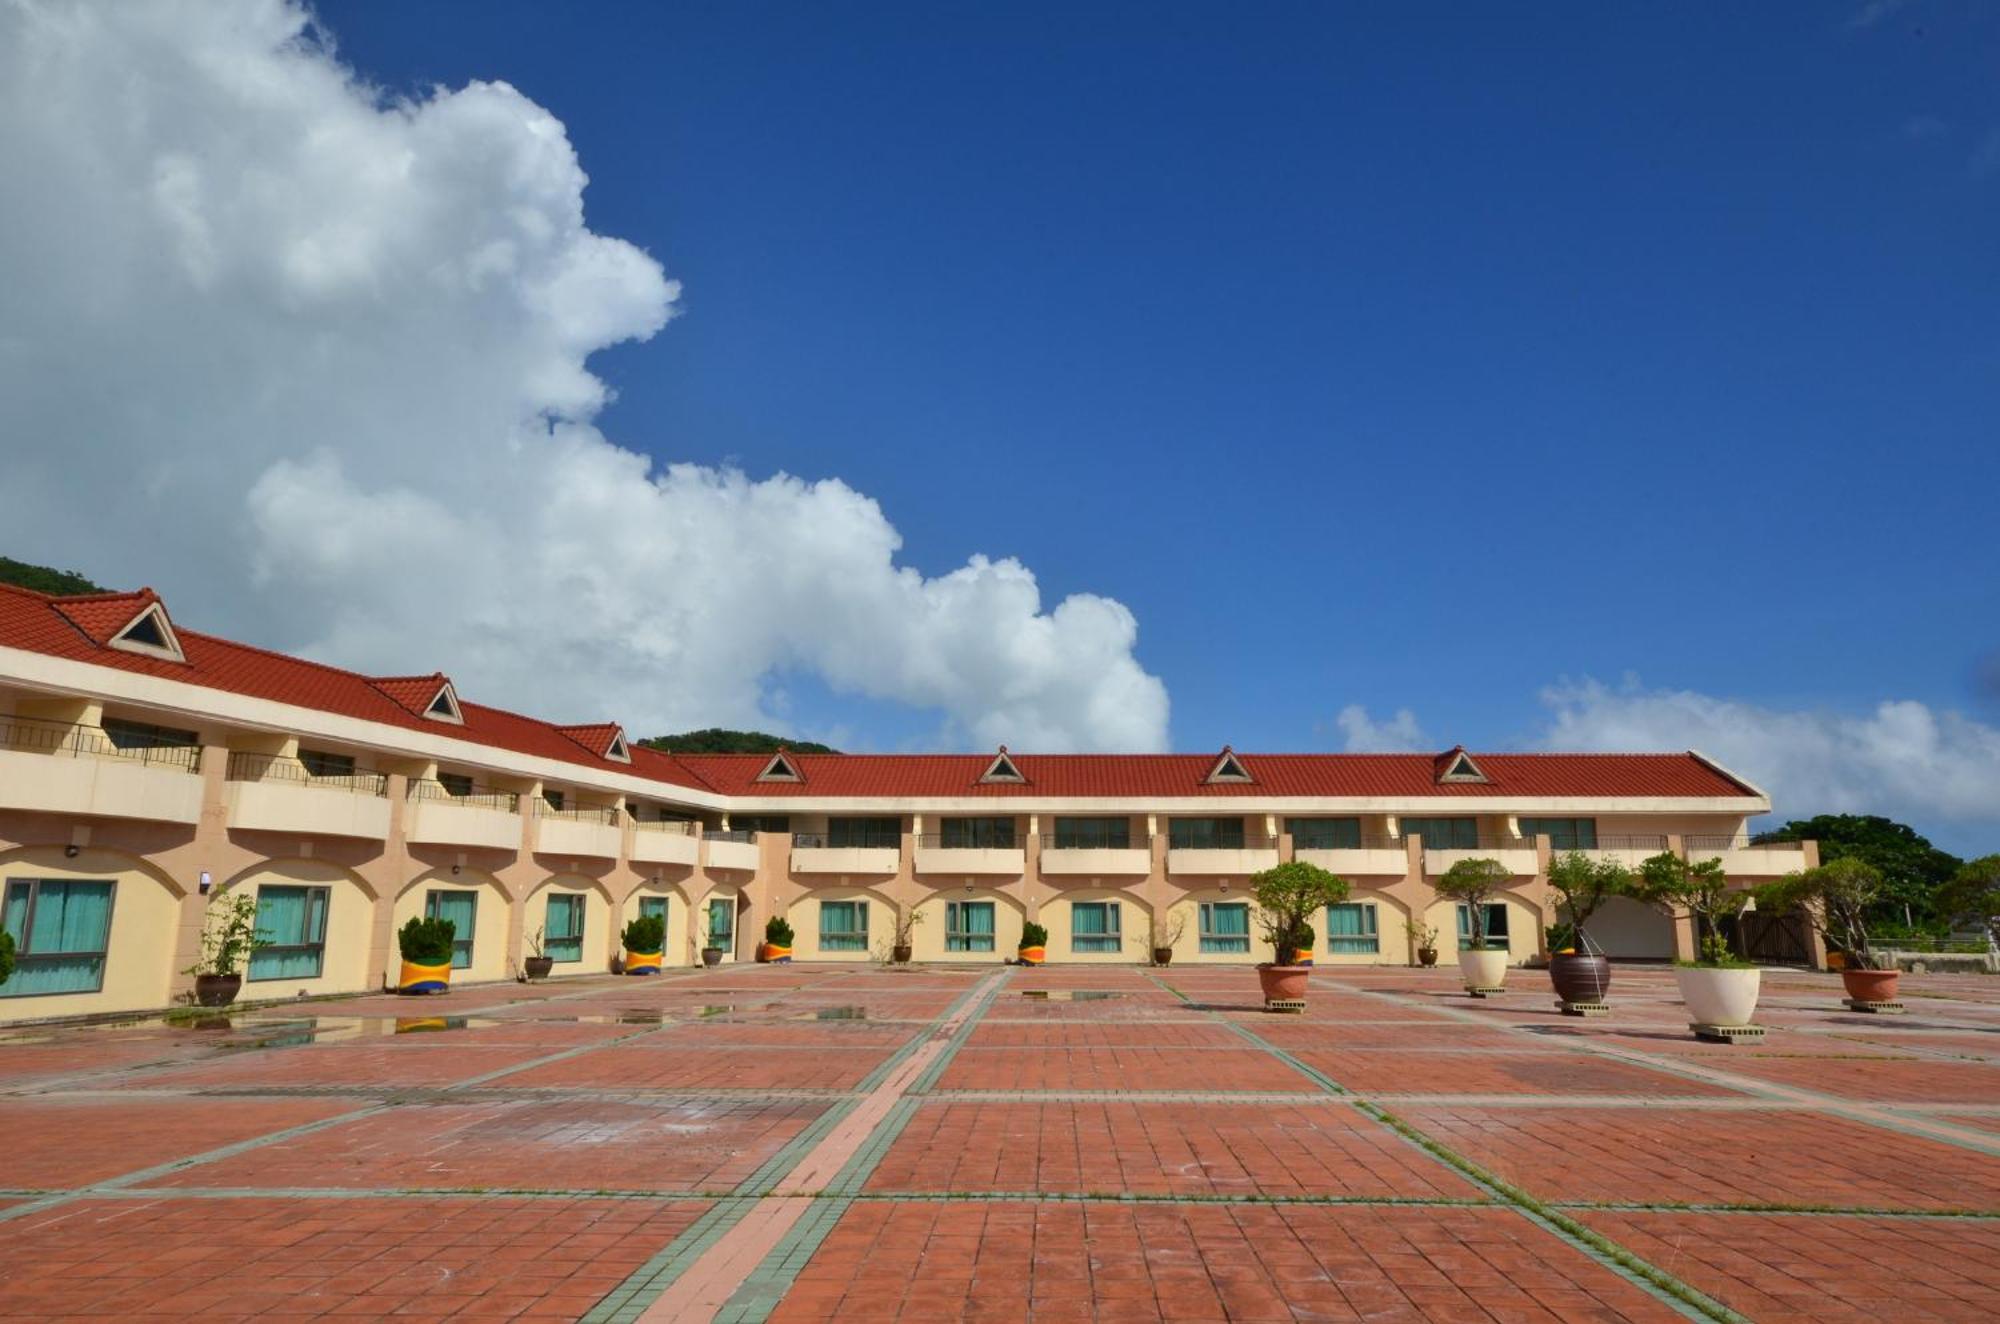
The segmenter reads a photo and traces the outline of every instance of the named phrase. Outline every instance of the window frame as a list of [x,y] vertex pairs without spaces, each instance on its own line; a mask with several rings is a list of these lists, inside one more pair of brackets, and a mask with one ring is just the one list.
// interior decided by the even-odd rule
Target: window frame
[[826,841],[829,848],[848,849],[901,849],[902,819],[898,816],[830,816],[827,821]]
[[[871,906],[865,898],[821,898],[818,903],[818,941],[820,951],[841,952],[868,952],[869,923]],[[829,929],[828,924],[830,907],[844,908],[851,914],[858,916],[859,929]]]
[[[28,901],[22,915],[21,932],[15,935],[16,969],[6,984],[0,986],[0,998],[26,998],[88,995],[102,992],[109,961],[109,949],[114,928],[118,886],[118,879],[80,878],[8,877],[0,881],[0,924],[3,924],[8,899],[16,886],[27,885]],[[95,952],[85,950],[39,953],[30,951],[27,945],[42,887],[46,885],[67,886],[77,884],[105,884],[109,889],[105,911],[103,949]],[[96,984],[90,989],[49,990],[38,992],[17,991],[23,963],[33,959],[60,959],[92,958],[95,962]]]
[[[1072,900],[1070,914],[1071,950],[1073,954],[1098,954],[1122,952],[1122,903],[1115,899]],[[1079,932],[1075,919],[1081,908],[1101,908],[1105,910],[1107,927],[1103,931],[1087,934]],[[1086,942],[1105,945],[1082,945]]]
[[[1400,835],[1404,840],[1414,834],[1422,837],[1424,850],[1459,850],[1479,848],[1479,820],[1477,816],[1448,815],[1444,816],[1416,816],[1402,819],[1399,823]],[[1424,833],[1423,826],[1434,824],[1450,824],[1449,840],[1433,841],[1431,836]],[[1466,834],[1464,830],[1469,827],[1470,840],[1463,840]]]
[[1014,816],[962,816],[942,817],[939,822],[939,842],[942,849],[986,849],[1009,850],[1018,848],[1017,823]]
[[[1507,930],[1509,926],[1507,906],[1504,902],[1486,902],[1487,920],[1485,936],[1488,950],[1498,949],[1511,952],[1511,937]],[[1454,904],[1457,929],[1456,935],[1460,951],[1467,950],[1466,944],[1470,941],[1470,913],[1467,903],[1459,902]],[[1496,913],[1501,921],[1501,931],[1496,935],[1492,922]]]
[[[1354,816],[1290,817],[1283,820],[1285,832],[1293,838],[1294,849],[1330,850],[1343,849],[1360,849],[1362,841],[1361,818]],[[1351,828],[1351,831],[1329,831],[1326,835],[1337,839],[1322,842],[1302,839],[1316,835],[1314,831],[1300,832],[1301,825],[1315,829],[1332,829]]]
[[[707,902],[703,940],[705,947],[717,947],[733,951],[736,933],[734,925],[736,914],[736,897],[710,897]],[[720,934],[721,941],[717,941],[718,936],[714,927],[714,920],[718,907],[724,908],[728,922],[727,928]]]
[[[260,884],[257,892],[258,910],[262,909],[263,898],[266,890],[305,893],[305,932],[309,935],[317,928],[318,940],[298,943],[268,943],[252,951],[244,966],[244,983],[321,978],[325,974],[326,935],[330,917],[331,887],[326,885],[306,884]],[[279,973],[260,975],[254,973],[257,958],[266,953],[281,955],[309,951],[316,957],[313,974]],[[260,936],[263,930],[260,922],[256,930]],[[316,913],[317,927],[313,922]]]
[[[474,945],[479,909],[479,890],[475,888],[443,887],[432,886],[426,890],[424,906],[424,919],[438,919],[436,898],[443,896],[467,898],[472,908],[472,932],[460,937],[455,930],[451,964],[453,969],[471,969],[475,953]],[[462,944],[464,951],[464,964],[459,963],[459,950]]]
[[[542,940],[542,955],[558,964],[582,963],[584,957],[584,948],[587,923],[587,894],[551,890],[546,896]],[[564,909],[570,911],[575,924],[575,933],[556,937],[549,932],[557,901],[565,902]],[[575,955],[556,955],[552,945],[558,942],[575,945]]]
[[[1328,904],[1324,918],[1326,949],[1329,955],[1380,955],[1379,905],[1372,901],[1345,901]],[[1365,917],[1362,931],[1355,934],[1334,934],[1331,914],[1334,910],[1351,908]],[[1337,943],[1366,945],[1336,946]]]
[[[1562,816],[1523,816],[1518,819],[1519,835],[1530,840],[1540,835],[1550,836],[1552,851],[1597,850],[1596,818],[1591,816],[1566,817]],[[1551,830],[1558,825],[1563,825],[1563,833]]]
[[[1250,907],[1248,901],[1205,901],[1198,904],[1197,928],[1198,932],[1198,951],[1203,954],[1248,954],[1251,950]],[[1222,933],[1214,929],[1212,923],[1214,911],[1221,908],[1244,911],[1244,928],[1242,933]],[[1219,944],[1240,942],[1240,946]]]
[[1101,816],[1059,816],[1054,819],[1054,849],[1109,849],[1132,850],[1132,823],[1129,817],[1105,815]]
[[[945,951],[950,952],[992,952],[997,950],[997,904],[990,900],[948,900],[946,902],[945,927]],[[992,914],[993,922],[986,933],[976,934],[962,927],[965,907],[983,907]],[[984,940],[985,946],[969,945],[978,940]]]
[[[1170,818],[1168,824],[1169,850],[1244,850],[1249,837],[1245,821],[1241,816],[1192,816]],[[1196,832],[1197,828],[1207,828],[1208,832]],[[1231,824],[1234,828],[1233,833],[1228,830]]]

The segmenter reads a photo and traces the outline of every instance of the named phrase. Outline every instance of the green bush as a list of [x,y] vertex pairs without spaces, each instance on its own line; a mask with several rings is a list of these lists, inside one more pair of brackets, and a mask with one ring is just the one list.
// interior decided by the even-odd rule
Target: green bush
[[1309,862],[1291,860],[1251,876],[1250,888],[1259,909],[1261,922],[1281,961],[1292,949],[1311,951],[1315,936],[1308,920],[1328,906],[1345,900],[1351,888],[1345,880]]
[[446,964],[451,960],[453,943],[455,938],[455,923],[449,919],[412,917],[399,931],[398,942],[400,953],[403,959],[417,965],[433,966]]
[[666,936],[666,919],[661,915],[643,915],[627,923],[623,931],[623,944],[627,951],[649,955],[663,953]]
[[1850,967],[1865,970],[1894,968],[1886,956],[1878,958],[1870,942],[1868,912],[1881,895],[1884,879],[1879,869],[1857,857],[1844,856],[1757,889],[1759,906],[1780,914],[1798,910],[1831,950],[1842,953]]
[[1642,861],[1633,895],[1638,900],[1659,907],[1671,915],[1684,910],[1694,922],[1700,951],[1696,961],[1683,963],[1697,966],[1732,968],[1749,964],[1732,955],[1720,930],[1720,920],[1740,914],[1752,893],[1729,889],[1719,857],[1700,861],[1684,860],[1669,852],[1661,852]]
[[0,985],[4,985],[14,970],[16,963],[16,946],[12,936],[0,929]]
[[1029,922],[1024,924],[1020,947],[1045,946],[1048,940],[1048,933],[1046,928],[1039,923]]
[[765,928],[765,940],[767,944],[788,948],[794,944],[795,930],[784,917],[774,916],[767,921]]
[[1492,858],[1469,858],[1456,862],[1434,885],[1434,890],[1441,896],[1466,905],[1471,926],[1465,947],[1471,950],[1487,949],[1486,907],[1493,895],[1502,890],[1512,876],[1505,866]]

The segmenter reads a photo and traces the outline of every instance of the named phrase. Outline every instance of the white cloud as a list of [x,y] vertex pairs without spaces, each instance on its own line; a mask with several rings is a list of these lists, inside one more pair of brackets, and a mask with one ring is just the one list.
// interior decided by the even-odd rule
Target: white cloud
[[448,669],[469,696],[567,720],[615,717],[642,731],[691,725],[788,724],[773,700],[774,674],[808,670],[838,690],[938,710],[948,739],[1022,747],[1156,749],[1166,743],[1167,693],[1134,659],[1135,619],[1116,601],[1078,594],[1045,611],[1033,574],[1016,561],[980,559],[933,579],[895,563],[901,540],[877,504],[842,483],[650,463],[595,428],[608,391],[584,364],[595,349],[656,334],[673,314],[680,290],[648,253],[585,227],[584,175],[560,122],[504,83],[479,83],[413,100],[386,99],[339,64],[287,0],[109,5],[0,0],[0,433],[10,481],[0,485],[0,536],[14,555],[157,584],[184,621],[370,670]]
[[1387,722],[1375,722],[1363,705],[1349,704],[1338,713],[1336,721],[1344,736],[1346,750],[1350,752],[1406,752],[1433,748],[1409,708],[1399,709]]

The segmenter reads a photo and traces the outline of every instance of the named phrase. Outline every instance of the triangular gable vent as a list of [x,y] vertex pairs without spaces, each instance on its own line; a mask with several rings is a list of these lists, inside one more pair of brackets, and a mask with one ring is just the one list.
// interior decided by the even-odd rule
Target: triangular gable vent
[[980,778],[981,783],[991,783],[995,782],[1024,784],[1027,780],[1011,759],[1005,746],[1001,745],[995,757]]
[[1473,759],[1461,746],[1447,752],[1439,761],[1441,769],[1437,779],[1441,782],[1483,783],[1489,780]]
[[150,603],[107,641],[111,648],[184,662],[185,658],[162,605],[155,601]]
[[1255,781],[1229,746],[1225,747],[1206,779],[1206,783],[1249,783]]
[[625,763],[631,763],[630,753],[621,731],[614,731],[611,740],[604,753],[604,757],[610,760]]
[[423,715],[427,718],[463,725],[463,716],[452,684],[446,680],[426,707]]
[[805,779],[785,751],[779,750],[767,763],[756,779],[760,782],[773,781],[783,781],[798,782]]

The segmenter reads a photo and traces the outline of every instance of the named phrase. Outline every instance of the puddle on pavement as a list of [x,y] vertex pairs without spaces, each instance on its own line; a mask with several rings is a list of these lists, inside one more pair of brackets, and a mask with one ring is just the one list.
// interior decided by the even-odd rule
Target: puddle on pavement
[[812,1012],[809,1016],[802,1014],[798,1019],[812,1019],[818,1021],[835,1021],[864,1020],[868,1018],[867,1008],[852,1005],[822,1008]]
[[1020,994],[1023,998],[1040,1001],[1080,1002],[1118,999],[1129,996],[1123,992],[1100,990],[1025,990]]

